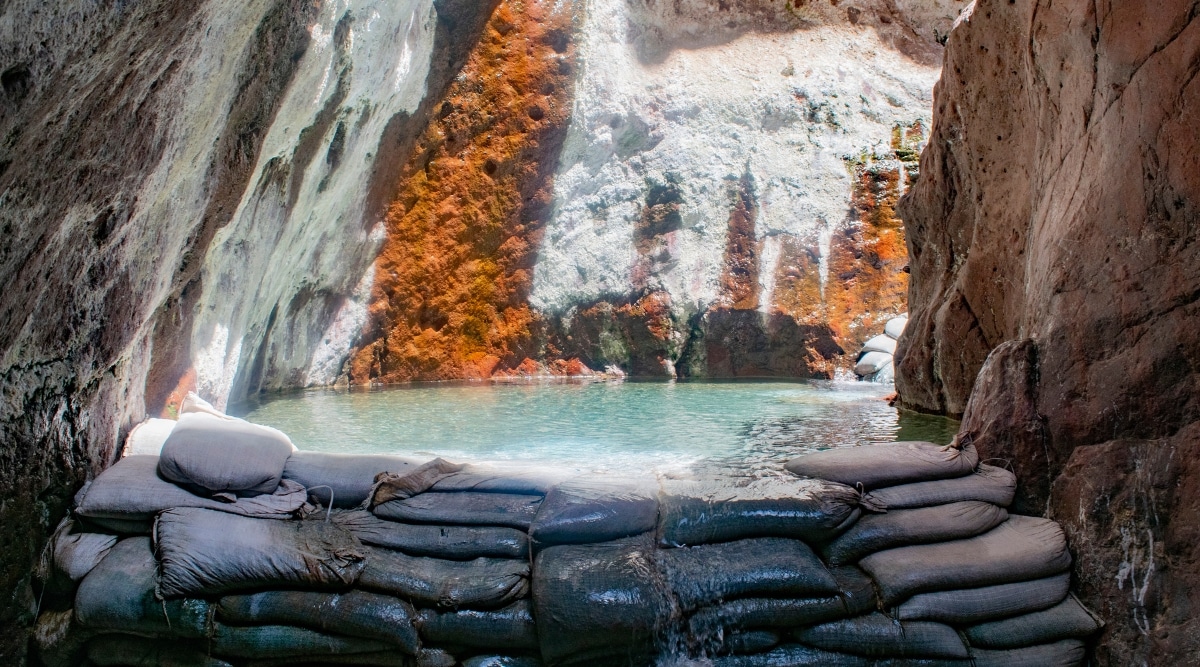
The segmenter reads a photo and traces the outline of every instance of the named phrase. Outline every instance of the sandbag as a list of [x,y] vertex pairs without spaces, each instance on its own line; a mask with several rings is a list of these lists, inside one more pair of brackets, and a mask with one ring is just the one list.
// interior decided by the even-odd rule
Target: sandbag
[[911,509],[967,501],[987,502],[1003,507],[1009,507],[1015,494],[1016,479],[1013,473],[1005,469],[981,463],[975,473],[958,478],[898,485],[876,489],[868,494],[870,499],[888,509]]
[[86,533],[72,532],[68,531],[56,534],[53,543],[53,558],[55,567],[72,581],[79,581],[101,562],[116,544],[118,540],[116,536],[94,533]]
[[374,507],[372,511],[378,516],[389,520],[415,523],[461,525],[504,526],[528,530],[542,500],[541,496],[484,492],[455,492],[451,493],[427,492],[402,500],[393,500]]
[[293,657],[251,660],[245,663],[245,667],[329,667],[333,665],[367,667],[454,667],[459,663],[452,655],[441,649],[421,649],[416,657],[392,650],[383,652],[353,653],[312,657]]
[[413,625],[417,613],[409,603],[389,596],[357,590],[339,594],[305,591],[267,591],[248,595],[226,596],[217,603],[218,618],[224,623],[238,625],[292,625],[332,634],[380,640],[396,646],[410,655],[415,655],[420,647],[420,639]]
[[904,331],[908,322],[908,318],[906,315],[887,320],[885,327],[885,335],[897,340]]
[[676,597],[681,608],[686,611],[723,600],[744,597],[809,597],[838,595],[838,583],[809,546],[800,541],[783,538],[754,538],[733,542],[663,550],[658,555],[659,566],[665,580]]
[[1065,573],[1048,578],[969,589],[926,593],[913,596],[895,609],[894,615],[903,620],[932,620],[957,625],[966,625],[1024,614],[1049,608],[1061,602],[1067,597],[1071,574]]
[[158,470],[161,476],[201,495],[229,494],[233,496],[253,496],[273,493],[280,484],[285,464],[295,448],[287,437],[275,430],[240,420],[228,419],[205,413],[183,414],[162,447]]
[[455,492],[472,491],[544,496],[555,486],[577,476],[577,472],[567,469],[536,465],[522,461],[520,462],[497,462],[485,464],[465,464],[462,469],[439,480],[433,485],[432,490],[438,492]]
[[876,609],[876,602],[873,582],[856,568],[846,567],[832,570],[841,593],[833,596],[808,598],[747,598],[729,601],[699,609],[688,620],[689,633],[695,637],[719,635],[728,631],[755,628],[791,628],[860,615]]
[[947,625],[925,621],[900,622],[878,612],[848,619],[843,619],[793,631],[792,636],[802,643],[829,651],[850,653],[875,658],[932,658],[969,659],[968,649],[955,630]]
[[866,555],[895,547],[916,544],[925,544],[973,537],[989,531],[1007,519],[1007,511],[990,503],[968,501],[938,506],[905,510],[893,510],[883,514],[867,514],[844,533],[822,548],[822,554],[830,565],[842,565],[856,562]]
[[891,443],[835,448],[808,454],[791,460],[785,466],[788,471],[801,476],[841,483],[856,488],[860,485],[867,490],[909,483],[962,477],[973,473],[978,464],[978,456],[972,444],[959,449],[927,442],[897,442]]
[[210,656],[206,642],[182,642],[178,641],[166,642],[123,635],[106,635],[95,639],[90,642],[87,649],[88,659],[97,666],[105,667],[232,667],[229,662]]
[[760,653],[768,650],[779,644],[780,636],[774,632],[763,630],[754,630],[752,631],[734,632],[725,636],[716,649],[718,654],[747,654]]
[[538,509],[530,529],[530,536],[541,545],[596,543],[642,534],[655,528],[658,516],[657,485],[651,480],[618,480],[579,478],[556,486],[548,493]]
[[879,351],[867,351],[857,359],[854,369],[855,374],[861,376],[869,376],[877,373],[893,363],[893,357],[891,353]]
[[378,505],[394,500],[404,500],[428,491],[436,482],[451,474],[461,471],[465,466],[446,461],[440,457],[427,462],[403,472],[380,472],[375,478],[369,505],[373,508]]
[[375,653],[394,650],[387,642],[375,640],[326,634],[303,628],[281,625],[234,627],[218,623],[211,644],[212,654],[222,657],[247,659],[296,658],[313,658],[348,654]]
[[1085,643],[1079,640],[1069,639],[1048,644],[1008,650],[989,650],[972,648],[971,653],[975,667],[1077,667],[1083,664],[1086,656]]
[[139,455],[159,455],[164,443],[173,430],[177,422],[175,420],[167,419],[150,418],[136,425],[130,432],[125,441],[122,452],[122,456]]
[[75,619],[72,608],[58,611],[43,611],[37,619],[32,635],[36,659],[30,663],[42,667],[76,667],[82,663],[86,653],[87,643],[97,632],[80,627]]
[[884,353],[888,355],[894,355],[896,350],[896,339],[885,334],[881,334],[869,339],[863,346],[862,351],[875,351]]
[[648,535],[599,544],[554,546],[541,551],[534,562],[533,603],[542,655],[549,664],[599,664],[605,657],[620,656],[634,664],[653,653],[655,635],[672,619],[672,604],[667,590],[657,573],[654,542]]
[[538,659],[533,657],[511,656],[476,656],[463,661],[462,663],[463,667],[543,667],[543,663]]
[[828,539],[855,519],[860,494],[844,485],[817,480],[797,480],[772,478],[749,481],[735,487],[730,480],[666,481],[660,496],[660,543],[667,547],[722,542],[748,537],[789,537],[815,543]]
[[861,560],[860,565],[876,582],[883,604],[892,606],[918,593],[972,588],[1044,578],[1064,572],[1070,567],[1071,559],[1061,527],[1051,520],[1014,515],[991,531],[977,537],[936,544],[901,547],[873,554]]
[[83,580],[75,596],[75,616],[80,625],[91,629],[161,637],[186,638],[206,638],[212,634],[212,607],[206,600],[198,599],[159,601],[155,595],[157,565],[149,538],[137,537],[121,540]]
[[333,512],[332,520],[355,535],[364,544],[385,547],[416,556],[426,556],[456,560],[469,560],[482,557],[526,559],[529,553],[529,536],[524,532],[513,528],[489,526],[445,526],[418,524],[405,524],[381,519],[365,510]]
[[121,460],[97,476],[77,498],[76,514],[113,527],[123,534],[131,531],[148,534],[154,516],[165,509],[185,507],[199,507],[238,515],[271,518],[288,518],[306,502],[307,493],[299,484],[289,481],[282,482],[273,494],[239,499],[231,503],[198,496],[158,476],[159,456],[132,456]]
[[368,557],[360,582],[362,588],[398,596],[416,604],[445,608],[494,609],[503,607],[527,595],[529,588],[530,565],[527,561],[481,558],[469,561],[457,561],[409,556],[377,548],[365,547]]
[[307,488],[311,497],[325,506],[329,507],[331,490],[334,507],[343,508],[357,507],[367,500],[374,485],[376,475],[384,472],[404,474],[424,462],[397,456],[324,453],[299,451],[294,453],[288,458],[283,471],[283,478],[294,481]]
[[338,591],[347,589],[357,581],[364,565],[364,547],[352,534],[333,523],[320,520],[283,521],[248,518],[204,509],[180,508],[164,511],[156,524],[156,545],[161,561],[158,592],[165,598],[201,595],[210,596],[269,588]]
[[1103,625],[1072,595],[1068,595],[1062,602],[1050,608],[1001,620],[992,621],[967,628],[965,634],[972,646],[991,649],[1004,649],[1051,643],[1060,640],[1086,638],[1099,630]]
[[501,609],[492,611],[478,610],[438,611],[426,609],[420,610],[417,614],[415,623],[423,639],[428,642],[447,645],[451,644],[491,649],[536,650],[538,646],[536,626],[531,611],[531,604],[526,600],[522,600]]
[[801,645],[791,644],[782,646],[766,653],[750,655],[739,655],[719,657],[712,659],[712,667],[872,667],[871,661],[859,656],[841,653],[835,653]]

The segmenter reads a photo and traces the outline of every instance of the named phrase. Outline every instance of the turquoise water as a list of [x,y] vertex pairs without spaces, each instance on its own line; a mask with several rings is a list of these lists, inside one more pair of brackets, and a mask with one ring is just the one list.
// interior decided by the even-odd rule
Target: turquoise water
[[368,390],[312,390],[245,405],[240,411],[247,419],[286,431],[301,450],[439,456],[449,459],[480,461],[525,460],[549,462],[586,470],[605,471],[714,468],[768,474],[799,453],[825,448],[914,439],[948,442],[957,429],[957,422],[897,411],[885,398],[895,390],[889,385],[849,382],[617,382],[582,382],[431,384]]

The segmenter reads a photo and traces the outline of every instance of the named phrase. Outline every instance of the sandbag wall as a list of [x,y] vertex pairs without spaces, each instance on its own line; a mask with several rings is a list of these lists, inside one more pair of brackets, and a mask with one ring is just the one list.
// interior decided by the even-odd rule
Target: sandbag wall
[[229,425],[200,420],[158,456],[129,456],[105,472],[80,493],[74,517],[60,527],[41,573],[45,588],[37,635],[40,657],[46,665],[412,665],[417,666],[650,665],[661,655],[685,656],[723,666],[852,665],[1078,665],[1099,622],[1068,593],[1070,558],[1062,531],[1052,521],[1006,514],[1016,484],[1010,472],[978,463],[973,451],[912,442],[833,450],[801,457],[771,479],[596,479],[380,457],[293,452],[264,455],[261,441],[241,453],[245,433],[212,446],[212,428],[228,436]]

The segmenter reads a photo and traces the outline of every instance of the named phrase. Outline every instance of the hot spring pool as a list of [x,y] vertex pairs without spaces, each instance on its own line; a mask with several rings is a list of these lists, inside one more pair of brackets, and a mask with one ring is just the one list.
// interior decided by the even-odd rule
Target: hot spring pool
[[452,460],[491,461],[526,460],[548,462],[599,472],[612,472],[710,468],[730,472],[777,474],[783,463],[801,453],[824,448],[906,440],[951,441],[959,423],[890,408],[885,398],[895,390],[889,385],[849,382],[648,382],[616,381],[612,382],[579,382],[432,384],[365,390],[312,390],[241,405],[240,416],[281,429],[304,451],[436,455]]

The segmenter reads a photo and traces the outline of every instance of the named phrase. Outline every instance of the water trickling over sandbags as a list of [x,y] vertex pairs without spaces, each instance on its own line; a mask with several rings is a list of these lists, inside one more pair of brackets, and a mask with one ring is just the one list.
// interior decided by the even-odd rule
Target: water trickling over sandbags
[[[973,449],[914,442],[826,450],[794,460],[770,479],[576,478],[558,471],[518,470],[381,456],[330,456],[296,452],[285,458],[247,455],[244,486],[275,478],[277,489],[231,489],[229,461],[214,461],[211,471],[194,452],[176,451],[191,479],[217,478],[222,484],[166,481],[158,456],[129,456],[97,477],[80,496],[75,518],[60,529],[42,578],[55,581],[39,626],[40,651],[46,664],[227,665],[341,664],[423,666],[649,665],[666,660],[731,667],[806,665],[1074,665],[1083,662],[1085,642],[1102,624],[1068,592],[1070,558],[1061,529],[1051,521],[1007,514],[1015,479],[1008,471],[979,464]],[[229,434],[253,433],[252,425],[213,423],[211,444],[193,425],[186,433],[191,446],[258,448]],[[286,508],[278,500],[299,494],[301,505]]]

